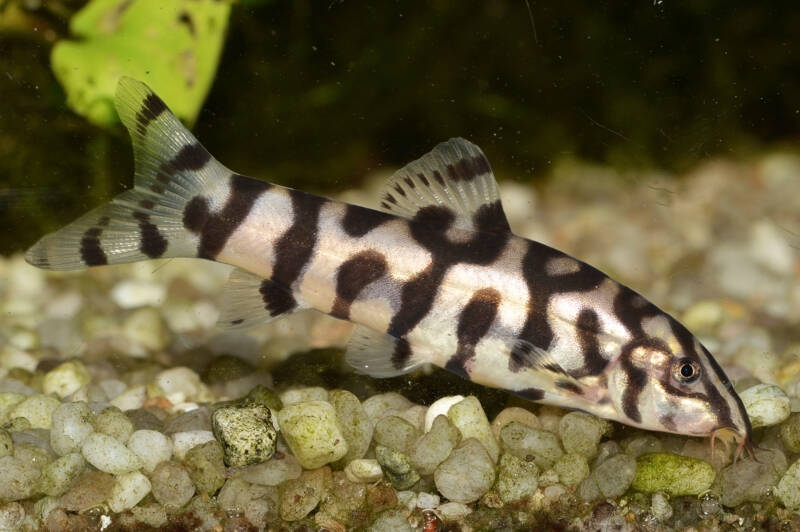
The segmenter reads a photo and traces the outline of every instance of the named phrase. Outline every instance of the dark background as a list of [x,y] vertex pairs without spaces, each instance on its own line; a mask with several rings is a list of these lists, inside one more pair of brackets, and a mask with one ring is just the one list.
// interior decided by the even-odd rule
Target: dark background
[[[294,187],[323,193],[357,185],[372,169],[400,166],[451,136],[465,136],[483,147],[501,178],[530,182],[547,176],[554,162],[568,157],[606,164],[628,171],[657,167],[679,174],[707,157],[719,155],[743,159],[770,149],[797,149],[800,126],[800,59],[797,46],[800,15],[796,1],[755,2],[739,6],[727,0],[612,2],[578,2],[518,0],[403,2],[308,1],[268,2],[251,0],[234,6],[228,37],[214,85],[195,127],[196,136],[226,165],[238,171]],[[31,8],[32,29],[0,29],[0,254],[24,249],[45,232],[56,228],[132,184],[132,157],[125,132],[96,128],[66,108],[63,92],[50,72],[49,53],[55,39],[66,37],[69,14],[81,7],[82,1],[56,1],[47,8]],[[0,11],[15,0],[0,0]]]

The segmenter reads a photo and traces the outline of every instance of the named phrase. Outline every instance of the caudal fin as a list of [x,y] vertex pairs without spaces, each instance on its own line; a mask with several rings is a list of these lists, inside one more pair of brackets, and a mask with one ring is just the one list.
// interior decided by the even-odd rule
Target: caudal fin
[[80,269],[88,266],[123,263],[162,257],[197,256],[198,236],[186,229],[183,218],[187,203],[200,194],[213,198],[218,185],[232,173],[212,157],[207,151],[170,111],[162,100],[145,84],[124,76],[119,82],[116,95],[117,110],[132,139],[135,159],[135,187],[114,198],[111,202],[93,210],[61,229],[42,238],[26,252],[26,260],[31,264],[42,268],[58,270]]

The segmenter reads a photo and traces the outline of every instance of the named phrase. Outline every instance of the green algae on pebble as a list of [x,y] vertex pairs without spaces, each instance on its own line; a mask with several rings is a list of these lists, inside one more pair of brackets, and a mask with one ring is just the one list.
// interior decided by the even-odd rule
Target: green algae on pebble
[[396,489],[401,490],[408,489],[420,480],[420,475],[413,468],[407,456],[402,453],[388,447],[378,444],[375,448],[375,453],[378,463],[380,464],[385,475]]
[[636,474],[633,480],[632,487],[636,490],[649,493],[662,492],[672,496],[691,495],[697,495],[709,489],[714,481],[716,474],[711,464],[703,460],[678,455],[670,453],[649,453],[638,456]]
[[315,469],[342,458],[348,452],[348,445],[341,431],[333,406],[324,401],[309,401],[287,406],[278,413],[278,419],[281,432],[292,452],[305,469]]

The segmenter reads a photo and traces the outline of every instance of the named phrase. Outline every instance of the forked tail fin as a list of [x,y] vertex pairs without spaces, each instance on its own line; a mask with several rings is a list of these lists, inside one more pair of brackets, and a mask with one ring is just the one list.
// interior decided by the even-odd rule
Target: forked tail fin
[[218,185],[231,176],[231,172],[212,157],[207,151],[170,111],[162,100],[142,82],[124,76],[119,82],[116,95],[117,110],[132,139],[135,159],[135,187],[114,198],[111,202],[93,210],[61,229],[42,238],[26,252],[26,260],[31,264],[45,269],[64,270],[79,269],[89,266],[130,262],[161,257],[197,256],[198,235],[186,229],[183,218],[187,203],[200,194],[210,199],[217,196]]

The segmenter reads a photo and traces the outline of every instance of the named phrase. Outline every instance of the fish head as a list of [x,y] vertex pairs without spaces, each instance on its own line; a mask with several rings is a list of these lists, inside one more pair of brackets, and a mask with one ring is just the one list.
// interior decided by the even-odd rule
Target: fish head
[[610,370],[608,377],[609,395],[621,422],[647,429],[702,437],[726,435],[740,441],[749,448],[751,441],[751,426],[743,404],[726,375],[710,353],[686,328],[667,314],[661,314],[642,320],[641,332],[623,346],[619,358]]

